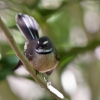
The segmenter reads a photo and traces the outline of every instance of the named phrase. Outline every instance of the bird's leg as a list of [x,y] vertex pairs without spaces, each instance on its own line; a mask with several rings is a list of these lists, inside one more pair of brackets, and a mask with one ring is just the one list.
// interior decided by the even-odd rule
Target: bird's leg
[[[39,71],[35,70],[36,74],[36,77],[39,73]],[[31,74],[28,75],[31,76]]]
[[39,71],[35,70],[37,76],[39,73]]

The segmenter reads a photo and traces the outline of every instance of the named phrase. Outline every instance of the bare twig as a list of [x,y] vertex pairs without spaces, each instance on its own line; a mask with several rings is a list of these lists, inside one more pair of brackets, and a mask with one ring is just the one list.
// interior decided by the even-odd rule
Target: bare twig
[[1,19],[0,17],[0,26],[8,40],[8,41],[15,52],[16,54],[20,59],[24,65],[27,71],[30,73],[37,83],[38,83],[44,88],[51,94],[53,95],[51,96],[53,96],[58,100],[66,100],[64,99],[59,98],[56,94],[55,94],[50,91],[50,89],[48,89],[48,88],[44,82],[39,79],[36,75],[34,70],[31,66],[29,62],[26,58],[18,47],[13,37],[8,29],[4,23]]

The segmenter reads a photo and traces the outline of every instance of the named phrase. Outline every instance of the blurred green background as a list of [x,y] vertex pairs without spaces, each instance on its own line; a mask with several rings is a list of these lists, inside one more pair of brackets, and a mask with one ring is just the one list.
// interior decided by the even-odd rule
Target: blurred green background
[[[60,91],[70,100],[100,100],[100,0],[0,0],[0,16],[11,32],[21,50],[23,51],[24,42],[26,41],[18,29],[16,25],[15,17],[17,13],[21,12],[22,13],[27,14],[35,18],[39,25],[40,26],[39,31],[39,35],[42,36],[46,35],[46,36],[50,37],[53,42],[55,45],[59,53],[60,57],[60,63],[58,66],[49,78],[52,83],[52,85]],[[55,100],[55,98],[53,97],[42,88],[35,82],[31,78],[26,70],[22,67],[17,70],[16,70],[15,74],[11,72],[14,66],[15,66],[18,60],[18,58],[10,46],[6,38],[1,30],[0,31],[0,100]]]

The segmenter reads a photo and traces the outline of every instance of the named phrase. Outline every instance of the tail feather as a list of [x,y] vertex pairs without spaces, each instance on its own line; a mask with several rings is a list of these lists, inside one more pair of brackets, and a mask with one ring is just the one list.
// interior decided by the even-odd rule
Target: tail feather
[[21,61],[19,60],[17,64],[12,71],[14,71],[20,67],[22,65],[23,65]]
[[25,14],[18,13],[16,17],[17,25],[20,30],[28,41],[29,41],[39,38],[38,31],[38,25],[34,18],[31,17]]

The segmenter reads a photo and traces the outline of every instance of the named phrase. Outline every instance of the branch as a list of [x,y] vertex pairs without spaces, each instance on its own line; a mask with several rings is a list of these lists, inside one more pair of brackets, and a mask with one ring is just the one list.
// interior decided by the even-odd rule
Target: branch
[[34,70],[30,64],[27,58],[26,58],[18,47],[13,37],[8,29],[1,19],[0,17],[0,26],[8,40],[8,41],[15,52],[16,54],[20,59],[28,72],[30,73],[37,83],[38,83],[44,88],[53,96],[58,100],[64,100],[66,99],[62,99],[52,92],[50,90],[43,81],[40,80],[36,75]]

